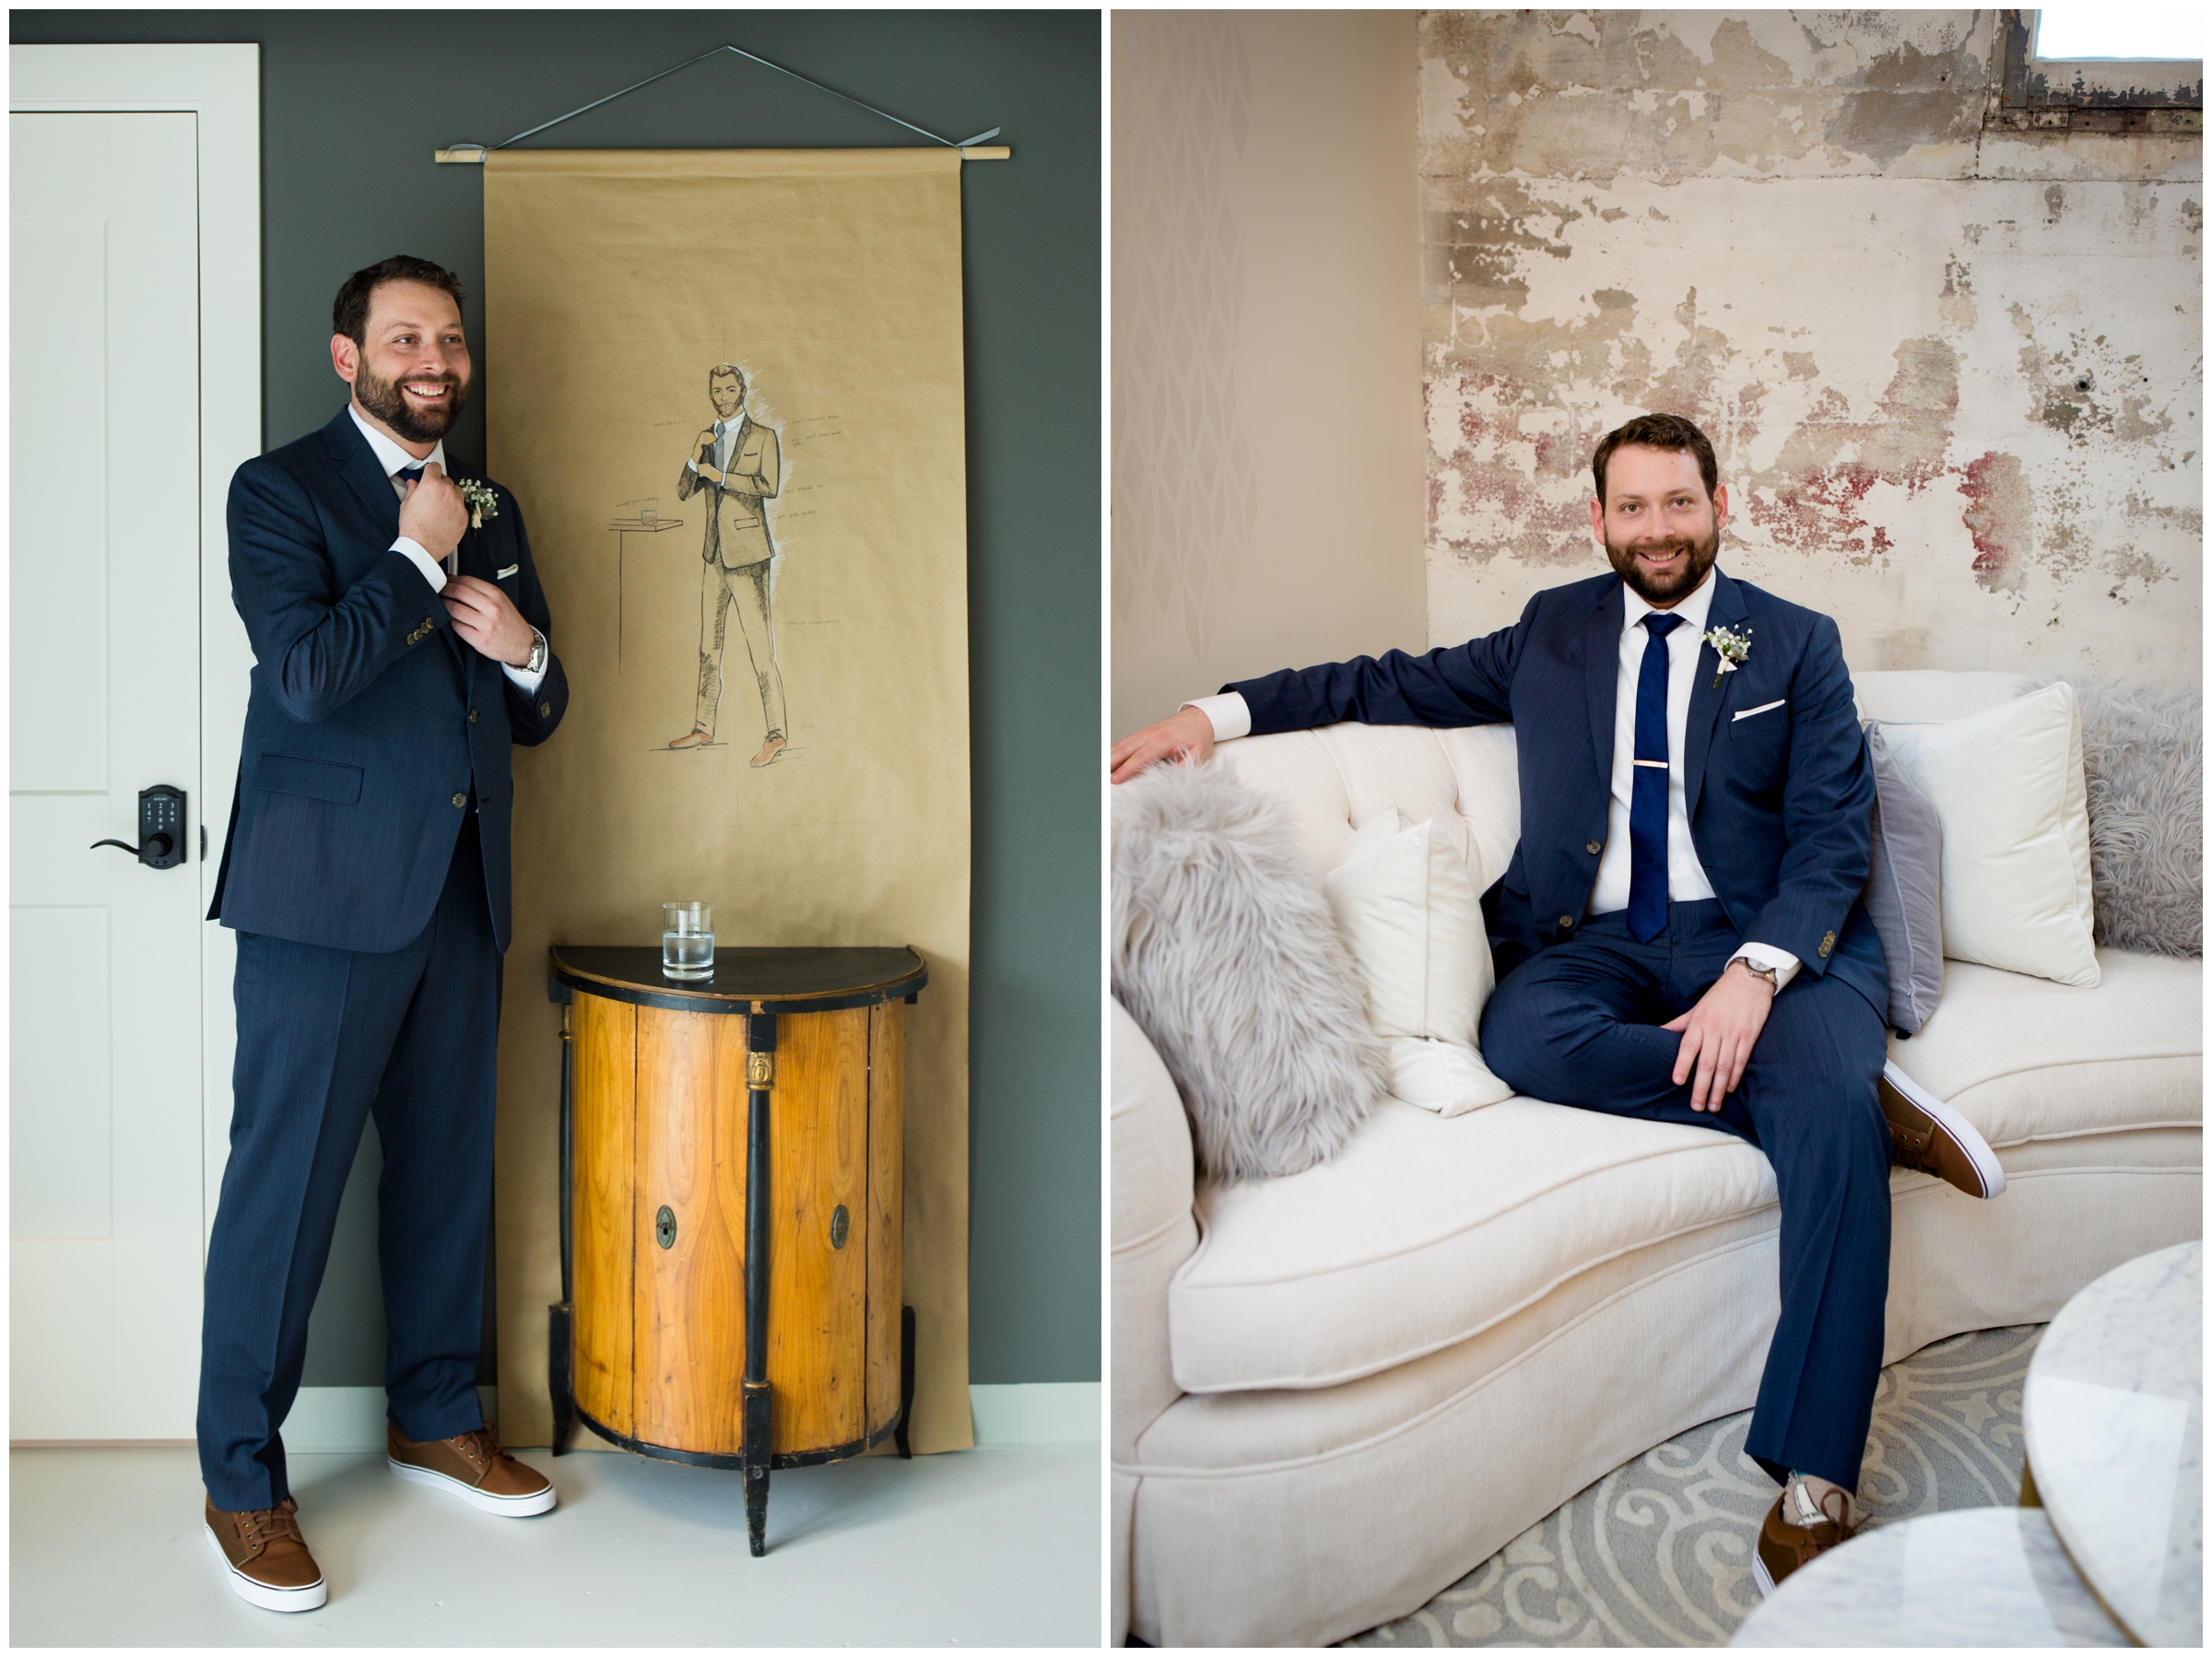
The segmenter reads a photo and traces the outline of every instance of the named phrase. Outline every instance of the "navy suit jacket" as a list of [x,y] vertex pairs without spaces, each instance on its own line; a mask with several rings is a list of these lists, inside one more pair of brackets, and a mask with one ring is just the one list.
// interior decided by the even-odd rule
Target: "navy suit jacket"
[[[1887,1011],[1887,964],[1859,895],[1867,876],[1875,781],[1834,621],[1717,571],[1707,627],[1748,630],[1752,647],[1738,670],[1722,675],[1712,645],[1701,646],[1687,723],[1684,780],[1690,833],[1708,880],[1740,936],[1793,952],[1811,974],[1832,972]],[[1344,722],[1451,727],[1509,722],[1515,726],[1522,819],[1520,840],[1505,874],[1483,899],[1499,973],[1570,935],[1587,910],[1607,831],[1623,604],[1620,578],[1611,574],[1536,593],[1512,628],[1417,657],[1401,652],[1231,684],[1249,705],[1255,735]],[[1737,721],[1732,715],[1780,700],[1783,706]]]
[[[398,496],[349,414],[344,408],[322,429],[240,466],[227,505],[231,587],[255,656],[231,819],[209,917],[235,928],[308,944],[381,954],[405,946],[429,923],[474,791],[491,923],[500,950],[510,941],[511,745],[542,743],[561,722],[569,691],[558,656],[530,695],[459,638],[446,606],[409,558],[391,548],[399,533]],[[550,617],[514,498],[494,484],[499,508],[461,539],[461,571],[498,584],[529,623],[551,639]],[[455,464],[454,478],[479,476]]]

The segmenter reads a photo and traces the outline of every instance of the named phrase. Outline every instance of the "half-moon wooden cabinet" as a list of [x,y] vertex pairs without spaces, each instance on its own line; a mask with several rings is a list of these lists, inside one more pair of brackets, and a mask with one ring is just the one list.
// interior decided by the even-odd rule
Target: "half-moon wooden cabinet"
[[656,948],[554,946],[552,998],[564,1004],[562,1109],[562,1302],[551,1309],[551,1374],[557,1455],[577,1418],[618,1446],[650,1456],[744,1471],[750,1552],[763,1553],[769,1470],[840,1460],[895,1436],[902,1454],[912,1374],[912,1317],[901,1299],[902,1091],[905,1007],[927,982],[924,960],[911,948],[741,948],[718,951],[712,979],[683,982],[663,977]]

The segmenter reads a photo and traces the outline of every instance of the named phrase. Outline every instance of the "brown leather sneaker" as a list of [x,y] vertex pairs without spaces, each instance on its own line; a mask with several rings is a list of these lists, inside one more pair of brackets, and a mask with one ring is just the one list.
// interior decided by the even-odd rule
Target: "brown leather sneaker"
[[1892,1063],[1887,1063],[1877,1083],[1877,1095],[1892,1133],[1891,1165],[1929,1172],[1970,1195],[1983,1199],[1994,1198],[2005,1190],[2004,1170],[1984,1139],[1963,1116],[1909,1077]]
[[1848,1522],[1848,1499],[1841,1490],[1830,1490],[1822,1501],[1823,1522],[1807,1526],[1790,1522],[1783,1518],[1783,1504],[1792,1498],[1792,1487],[1787,1486],[1765,1517],[1754,1554],[1754,1577],[1763,1597],[1771,1597],[1785,1578],[1818,1556],[1850,1539],[1859,1528]]
[[545,1476],[499,1449],[495,1422],[443,1440],[418,1442],[408,1440],[388,1422],[388,1463],[393,1472],[404,1479],[448,1490],[484,1510],[508,1516],[528,1516],[548,1511],[556,1503],[556,1490]]
[[275,1509],[235,1512],[215,1509],[207,1498],[205,1511],[206,1534],[223,1562],[231,1589],[249,1604],[276,1612],[301,1612],[322,1607],[327,1599],[326,1584],[301,1535],[296,1519],[297,1500],[289,1497]]

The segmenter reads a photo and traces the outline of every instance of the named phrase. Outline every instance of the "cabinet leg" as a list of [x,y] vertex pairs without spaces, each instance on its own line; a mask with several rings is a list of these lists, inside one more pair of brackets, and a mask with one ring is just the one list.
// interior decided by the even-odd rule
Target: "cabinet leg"
[[750,1554],[757,1557],[765,1554],[765,1535],[772,1436],[771,1396],[769,1383],[747,1381],[742,1387],[742,1446],[745,1500]]
[[548,1308],[548,1381],[553,1416],[551,1453],[557,1457],[564,1453],[574,1422],[571,1368],[571,1306],[564,1301]]
[[771,1110],[778,1032],[776,1015],[753,1014],[747,1017],[748,1114],[744,1261],[745,1356],[742,1386],[742,1456],[749,1545],[754,1557],[764,1555],[768,1490],[772,1451],[772,1412],[768,1364],[771,1208]]
[[894,1436],[896,1450],[900,1459],[911,1459],[910,1424],[914,1387],[915,1342],[915,1315],[912,1307],[902,1307],[900,1330],[901,1349],[900,1392],[900,1412]]

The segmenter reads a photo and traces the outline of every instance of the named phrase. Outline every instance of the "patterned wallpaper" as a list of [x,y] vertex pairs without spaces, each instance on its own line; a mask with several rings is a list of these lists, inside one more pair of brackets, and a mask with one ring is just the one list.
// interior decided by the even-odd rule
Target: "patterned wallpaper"
[[1241,417],[1234,358],[1245,297],[1244,253],[1228,170],[1252,136],[1251,67],[1236,18],[1220,13],[1135,13],[1117,18],[1113,40],[1112,317],[1115,358],[1112,439],[1112,613],[1114,626],[1167,626],[1201,659],[1212,648],[1218,616],[1246,552],[1257,507],[1253,459]]

